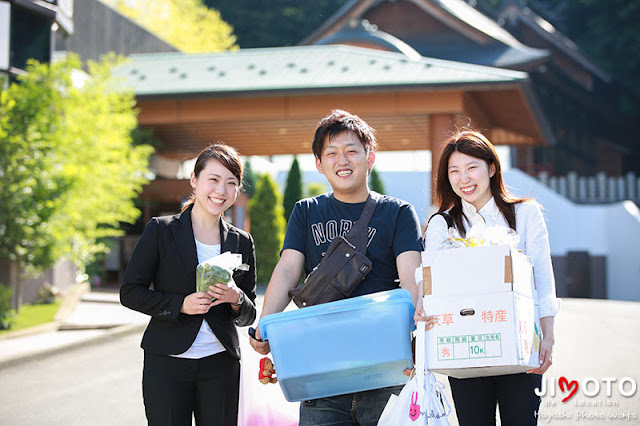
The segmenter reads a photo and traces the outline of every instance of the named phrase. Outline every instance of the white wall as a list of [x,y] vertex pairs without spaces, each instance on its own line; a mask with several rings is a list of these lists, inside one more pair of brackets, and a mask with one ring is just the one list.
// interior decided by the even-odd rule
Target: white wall
[[607,260],[607,297],[611,299],[640,301],[640,254],[638,248],[640,241],[640,211],[632,201],[600,205],[580,205],[574,204],[519,170],[514,169],[504,173],[505,181],[513,193],[522,196],[532,196],[544,206],[550,238],[551,253],[555,255],[563,255],[570,251],[587,251],[591,254],[605,256]]
[[640,239],[640,210],[631,200],[608,206],[606,222],[609,250],[607,268],[608,290],[609,298],[614,299],[640,301],[640,253],[638,246]]

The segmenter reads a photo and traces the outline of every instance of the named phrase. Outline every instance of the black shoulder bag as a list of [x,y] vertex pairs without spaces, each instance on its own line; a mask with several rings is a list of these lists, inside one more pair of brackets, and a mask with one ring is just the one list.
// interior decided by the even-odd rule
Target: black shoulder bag
[[328,247],[320,262],[305,279],[302,288],[289,291],[289,295],[298,307],[305,307],[343,299],[347,298],[361,282],[370,271],[372,267],[372,263],[366,256],[368,236],[368,225],[376,206],[376,200],[372,192],[370,193],[360,217],[344,237],[340,236],[335,237]]

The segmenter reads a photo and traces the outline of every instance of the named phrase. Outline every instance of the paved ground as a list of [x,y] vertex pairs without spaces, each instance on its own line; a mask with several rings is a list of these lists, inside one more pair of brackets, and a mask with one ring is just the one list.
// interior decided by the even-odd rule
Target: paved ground
[[[556,344],[554,350],[554,364],[544,377],[548,392],[542,397],[540,424],[550,423],[563,425],[640,424],[640,361],[640,303],[602,300],[564,299],[560,313],[556,320]],[[65,302],[56,323],[30,331],[10,334],[0,338],[0,371],[29,359],[45,360],[51,354],[63,352],[77,347],[132,333],[141,333],[149,319],[145,316],[122,307],[118,302],[117,288],[110,291],[91,291],[79,287]],[[578,389],[571,399],[562,402],[569,392],[561,390],[558,383],[563,376],[573,389],[576,385]],[[458,425],[453,412],[449,419],[452,425]],[[257,302],[260,308],[262,300],[261,294]],[[438,376],[446,385],[446,377]],[[610,392],[606,387],[610,382]]]
[[149,318],[142,314],[123,307],[119,302],[119,296],[116,288],[108,288],[101,291],[90,291],[86,285],[79,285],[70,291],[64,300],[54,323],[30,329],[17,331],[0,336],[0,369],[8,367],[14,364],[30,359],[36,359],[83,345],[109,338],[113,338],[129,333],[143,330]]

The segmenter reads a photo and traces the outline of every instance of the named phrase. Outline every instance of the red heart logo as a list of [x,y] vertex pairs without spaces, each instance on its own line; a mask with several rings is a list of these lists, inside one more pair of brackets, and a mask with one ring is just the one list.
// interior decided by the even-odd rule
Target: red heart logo
[[562,400],[563,403],[570,399],[577,391],[578,389],[578,383],[575,379],[570,382],[565,378],[567,377],[562,376],[558,381],[559,386],[562,392],[565,392],[565,386],[567,391],[570,391],[569,395]]

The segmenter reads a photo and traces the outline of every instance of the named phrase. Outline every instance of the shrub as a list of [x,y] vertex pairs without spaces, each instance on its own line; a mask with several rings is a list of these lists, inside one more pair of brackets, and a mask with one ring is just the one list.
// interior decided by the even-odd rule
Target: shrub
[[285,220],[288,222],[290,216],[297,201],[303,198],[303,188],[301,172],[297,158],[294,158],[290,169],[288,173],[284,195],[283,203]]
[[8,329],[12,326],[15,320],[16,316],[16,311],[13,309],[11,309],[11,300],[12,290],[5,286],[0,283],[0,330]]
[[376,192],[380,194],[385,194],[385,190],[383,182],[375,168],[372,168],[369,177],[369,185],[371,190]]
[[279,259],[279,255],[284,239],[285,223],[282,204],[282,198],[273,179],[266,173],[258,180],[255,193],[250,202],[251,232],[255,242],[257,277],[259,283],[268,283],[273,270]]
[[39,290],[38,294],[38,298],[36,303],[41,304],[51,304],[55,302],[61,293],[57,287],[52,285],[46,282],[43,287]]

